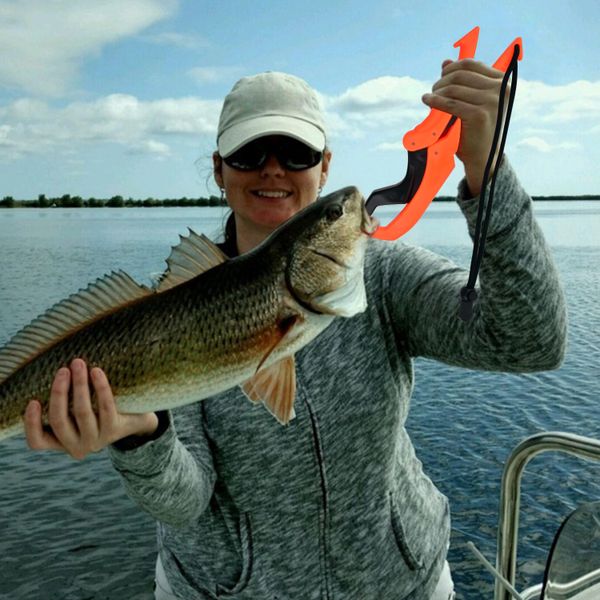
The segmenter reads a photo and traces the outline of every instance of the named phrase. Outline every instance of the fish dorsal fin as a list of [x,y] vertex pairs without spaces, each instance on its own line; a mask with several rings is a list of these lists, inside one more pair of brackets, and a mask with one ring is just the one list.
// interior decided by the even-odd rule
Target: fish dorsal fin
[[227,256],[210,240],[204,234],[199,235],[189,228],[190,235],[186,237],[180,236],[180,243],[172,248],[171,254],[166,260],[168,267],[160,279],[156,288],[159,293],[176,286],[197,276],[228,260]]
[[286,425],[295,417],[294,404],[296,388],[295,363],[294,356],[285,358],[266,368],[260,370],[241,387],[250,400],[254,402],[262,402],[281,424]]
[[0,351],[0,384],[13,373],[46,349],[83,326],[103,316],[146,296],[154,293],[151,289],[136,282],[125,272],[117,271],[101,277],[84,289],[57,303],[16,334]]

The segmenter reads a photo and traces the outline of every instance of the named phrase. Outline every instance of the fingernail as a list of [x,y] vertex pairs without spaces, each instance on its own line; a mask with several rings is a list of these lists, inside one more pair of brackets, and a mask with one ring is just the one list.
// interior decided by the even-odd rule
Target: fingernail
[[426,93],[422,95],[422,101],[426,103],[429,102],[432,96],[432,94]]
[[96,381],[102,374],[102,370],[98,367],[93,367],[90,372],[90,374],[93,380]]

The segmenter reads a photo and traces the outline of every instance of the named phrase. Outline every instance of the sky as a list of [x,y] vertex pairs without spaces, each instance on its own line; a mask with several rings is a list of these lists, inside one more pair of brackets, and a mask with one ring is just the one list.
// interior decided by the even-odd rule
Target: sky
[[[308,81],[317,92],[325,113],[333,161],[325,193],[347,185],[357,185],[366,196],[375,188],[401,181],[406,171],[407,154],[402,145],[402,136],[425,118],[430,110],[420,100],[440,75],[442,60],[458,56],[453,44],[476,25],[481,27],[476,57],[490,66],[515,37],[522,36],[524,57],[520,63],[516,97],[505,153],[528,192],[533,195],[600,194],[600,3],[595,0],[425,1],[421,2],[309,0],[294,2],[251,0],[0,0],[0,198],[32,199],[43,193],[49,196],[160,198],[196,197],[219,193],[210,173],[221,101],[239,77],[269,70],[290,72]],[[440,193],[453,196],[464,169],[459,161]]]

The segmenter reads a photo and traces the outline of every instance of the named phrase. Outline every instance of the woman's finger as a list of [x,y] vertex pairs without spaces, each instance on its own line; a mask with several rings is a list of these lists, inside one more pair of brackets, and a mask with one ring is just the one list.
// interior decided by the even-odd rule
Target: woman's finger
[[26,440],[29,447],[34,450],[57,450],[66,451],[62,445],[53,434],[44,430],[41,417],[42,412],[40,403],[34,400],[29,403],[25,411],[24,420]]
[[442,76],[458,71],[467,71],[480,74],[495,79],[503,79],[503,72],[499,70],[487,65],[481,61],[467,58],[450,62],[444,65],[442,69]]
[[92,408],[88,380],[87,364],[81,359],[74,359],[71,364],[72,383],[73,403],[72,410],[79,432],[83,446],[91,448],[95,447],[98,436],[98,420]]
[[456,84],[448,84],[450,85],[440,86],[432,91],[433,94],[449,99],[456,100],[474,106],[488,107],[491,111],[492,108],[497,109],[498,101],[498,91],[494,89],[486,90],[476,89],[469,87]]
[[432,87],[432,91],[436,91],[440,88],[453,85],[462,86],[476,90],[494,90],[497,95],[501,85],[501,80],[485,76],[474,72],[464,71],[456,71],[452,73],[444,75],[437,80]]
[[440,94],[425,94],[422,99],[428,106],[451,114],[465,121],[472,121],[477,118],[484,119],[487,113],[480,107],[468,102],[451,97],[447,97]]
[[71,381],[71,371],[67,368],[63,367],[57,372],[51,388],[48,412],[48,417],[49,423],[56,438],[67,450],[77,447],[79,442],[79,434],[69,414],[69,392]]
[[125,437],[132,435],[144,436],[152,434],[158,426],[158,417],[154,412],[137,414],[119,413],[107,375],[99,368],[93,368],[90,374],[98,402],[100,437],[103,445],[107,445]]
[[90,375],[97,399],[98,407],[98,416],[100,437],[110,443],[112,442],[119,422],[119,416],[110,385],[105,373],[99,368],[96,367],[91,370]]

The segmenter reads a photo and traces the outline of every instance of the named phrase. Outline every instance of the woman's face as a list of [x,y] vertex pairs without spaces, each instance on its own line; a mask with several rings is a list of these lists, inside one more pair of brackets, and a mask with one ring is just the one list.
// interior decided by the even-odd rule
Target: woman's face
[[220,188],[224,188],[228,203],[235,215],[238,234],[248,233],[262,236],[267,235],[278,226],[317,198],[319,188],[324,186],[327,177],[331,152],[326,150],[320,163],[313,167],[299,171],[290,171],[281,166],[274,155],[270,154],[262,167],[252,171],[241,171],[228,166],[216,152],[213,156],[215,179]]

